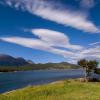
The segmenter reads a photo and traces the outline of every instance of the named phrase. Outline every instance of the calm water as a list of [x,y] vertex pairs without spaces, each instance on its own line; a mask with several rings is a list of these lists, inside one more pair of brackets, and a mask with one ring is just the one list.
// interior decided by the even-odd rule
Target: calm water
[[0,93],[1,93],[12,90],[19,88],[20,88],[30,85],[37,85],[44,84],[59,80],[71,78],[78,78],[83,77],[84,73],[83,70],[79,69],[78,70],[74,70],[70,69],[72,70],[48,70],[42,71],[44,70],[38,71],[34,71],[20,72],[16,72],[4,73],[0,73]]

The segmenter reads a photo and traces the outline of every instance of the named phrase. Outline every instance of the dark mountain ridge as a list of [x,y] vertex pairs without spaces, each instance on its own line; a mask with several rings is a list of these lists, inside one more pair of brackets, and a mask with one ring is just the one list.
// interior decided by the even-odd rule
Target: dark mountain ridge
[[60,69],[76,69],[80,68],[80,66],[68,63],[68,62],[53,63],[49,62],[51,63],[46,63],[44,64],[40,63],[36,64],[34,63],[30,60],[25,60],[25,59],[20,57],[16,58],[8,55],[0,55],[0,72],[6,72],[17,71],[21,71],[36,70],[45,70]]
[[3,54],[0,54],[0,66],[21,66],[31,64],[29,62],[22,58],[21,57],[17,58],[7,55]]

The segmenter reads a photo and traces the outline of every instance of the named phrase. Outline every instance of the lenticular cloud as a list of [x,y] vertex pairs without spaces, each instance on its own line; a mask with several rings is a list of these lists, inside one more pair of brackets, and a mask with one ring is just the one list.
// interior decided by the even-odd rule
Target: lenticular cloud
[[28,11],[28,12],[33,14],[34,15],[38,16],[44,19],[55,22],[59,24],[61,24],[67,27],[70,26],[68,27],[72,27],[76,29],[81,30],[85,32],[94,33],[100,33],[100,29],[91,21],[88,20],[87,15],[74,11],[71,11],[66,8],[61,9],[63,8],[61,7],[65,5],[57,5],[56,2],[51,2],[47,0],[4,0],[4,3],[11,7],[15,7],[14,8]]

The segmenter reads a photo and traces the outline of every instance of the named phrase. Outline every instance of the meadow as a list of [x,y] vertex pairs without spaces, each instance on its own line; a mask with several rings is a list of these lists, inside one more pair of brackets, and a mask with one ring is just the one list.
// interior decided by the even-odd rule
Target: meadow
[[37,86],[29,86],[22,89],[18,89],[13,91],[4,93],[0,95],[0,100],[100,100],[100,83],[98,82],[80,82],[82,81],[75,79],[77,80],[67,80],[59,81],[51,83],[45,85]]

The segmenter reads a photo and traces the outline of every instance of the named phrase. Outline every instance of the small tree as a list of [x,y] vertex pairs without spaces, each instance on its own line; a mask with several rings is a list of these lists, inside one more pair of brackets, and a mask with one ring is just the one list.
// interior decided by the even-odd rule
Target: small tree
[[98,62],[95,60],[91,60],[89,61],[85,59],[81,59],[83,60],[78,61],[78,65],[82,66],[85,71],[85,78],[86,80],[90,78],[88,77],[91,76],[91,72],[95,70],[98,65]]

